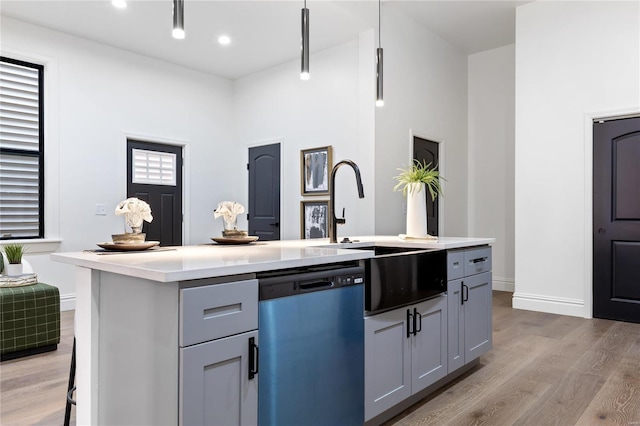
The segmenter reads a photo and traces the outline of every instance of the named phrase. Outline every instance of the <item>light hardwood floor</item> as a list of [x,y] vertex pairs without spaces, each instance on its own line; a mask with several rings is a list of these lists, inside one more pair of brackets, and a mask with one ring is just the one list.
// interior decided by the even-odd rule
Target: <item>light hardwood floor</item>
[[[385,426],[444,425],[640,425],[640,325],[604,320],[592,320],[511,309],[511,293],[494,292],[493,327],[494,348],[482,358],[479,366],[387,423]],[[55,352],[0,363],[0,425],[61,425],[64,419],[65,399],[73,337],[73,312],[62,312],[61,344]],[[71,423],[75,424],[75,406]]]

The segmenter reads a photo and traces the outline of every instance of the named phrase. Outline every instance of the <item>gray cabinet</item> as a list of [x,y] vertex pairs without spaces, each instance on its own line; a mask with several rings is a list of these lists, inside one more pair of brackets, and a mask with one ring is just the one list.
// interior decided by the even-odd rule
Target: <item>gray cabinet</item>
[[492,284],[491,263],[491,247],[486,247],[448,252],[448,371],[452,372],[490,350],[492,346]]
[[447,375],[447,297],[443,295],[420,303],[365,318],[365,421],[369,420]]
[[234,282],[180,289],[179,423],[183,425],[257,425],[258,389],[257,362],[258,326],[258,280],[246,280]]

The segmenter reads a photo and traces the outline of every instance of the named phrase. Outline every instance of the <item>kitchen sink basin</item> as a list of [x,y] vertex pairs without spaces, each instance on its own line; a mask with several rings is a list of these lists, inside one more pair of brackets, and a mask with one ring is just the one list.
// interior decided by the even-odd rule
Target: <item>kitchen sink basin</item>
[[375,257],[365,260],[365,310],[370,315],[412,304],[430,298],[447,291],[446,262],[446,251],[438,249],[426,249],[411,247],[398,247],[374,246],[339,247],[344,249],[371,250],[375,252]]

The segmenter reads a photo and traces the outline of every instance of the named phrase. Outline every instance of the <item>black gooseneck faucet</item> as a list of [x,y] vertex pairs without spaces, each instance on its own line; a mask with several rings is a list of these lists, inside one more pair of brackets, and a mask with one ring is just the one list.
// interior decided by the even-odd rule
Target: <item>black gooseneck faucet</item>
[[337,225],[346,223],[346,219],[344,217],[344,208],[342,218],[337,218],[335,214],[335,176],[338,169],[343,165],[348,165],[354,169],[358,192],[360,199],[364,198],[364,192],[359,168],[352,160],[343,160],[336,164],[331,171],[330,194],[329,209],[330,207],[329,233],[330,243],[337,243]]

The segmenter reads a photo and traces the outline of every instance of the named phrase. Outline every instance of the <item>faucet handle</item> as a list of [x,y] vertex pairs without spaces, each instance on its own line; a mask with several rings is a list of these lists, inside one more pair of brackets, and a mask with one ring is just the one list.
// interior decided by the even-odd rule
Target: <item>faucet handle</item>
[[346,223],[345,214],[345,209],[343,206],[342,217],[340,218],[336,218],[336,224],[344,224]]

